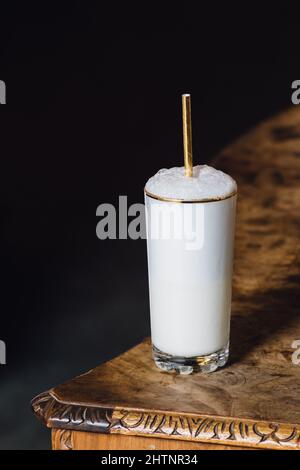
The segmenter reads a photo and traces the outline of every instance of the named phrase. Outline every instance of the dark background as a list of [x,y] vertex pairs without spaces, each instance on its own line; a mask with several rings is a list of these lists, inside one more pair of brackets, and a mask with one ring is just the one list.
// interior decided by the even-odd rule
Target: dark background
[[180,94],[188,92],[192,93],[194,162],[207,162],[224,146],[256,123],[291,104],[291,82],[300,78],[299,47],[299,23],[297,12],[279,7],[260,8],[244,5],[231,11],[214,2],[210,11],[199,2],[190,5],[182,4],[177,11],[171,2],[168,9],[150,7],[143,2],[131,10],[112,3],[109,11],[102,2],[70,2],[34,5],[27,2],[1,7],[0,52],[0,78],[7,84],[7,105],[0,107],[1,217],[1,309],[0,338],[7,342],[7,366],[0,366],[0,449],[49,448],[50,434],[33,416],[28,403],[33,396],[120,353],[149,334],[146,250],[144,241],[119,240],[101,241],[96,238],[96,207],[103,202],[117,203],[119,195],[128,195],[128,203],[143,202],[143,183],[159,169],[182,164],[181,108]]

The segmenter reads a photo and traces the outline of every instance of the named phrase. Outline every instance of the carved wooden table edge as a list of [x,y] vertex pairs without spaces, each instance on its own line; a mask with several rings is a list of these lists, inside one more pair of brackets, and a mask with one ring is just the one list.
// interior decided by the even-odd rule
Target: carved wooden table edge
[[65,431],[64,440],[72,435],[67,431],[77,431],[94,432],[104,434],[119,434],[146,437],[164,438],[194,442],[246,447],[254,447],[258,449],[270,449],[277,450],[281,449],[300,450],[300,425],[288,423],[282,423],[240,418],[216,416],[200,414],[184,413],[179,414],[174,412],[117,408],[105,408],[82,405],[70,404],[59,401],[51,390],[35,397],[31,403],[35,415],[49,428]]

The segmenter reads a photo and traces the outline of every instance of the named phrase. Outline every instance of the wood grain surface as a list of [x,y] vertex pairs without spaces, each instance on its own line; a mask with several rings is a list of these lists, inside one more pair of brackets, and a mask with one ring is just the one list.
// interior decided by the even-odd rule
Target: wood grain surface
[[152,362],[150,341],[146,340],[135,348],[87,373],[36,397],[32,403],[35,412],[49,427],[83,431],[212,443],[263,448],[300,449],[300,367],[292,363],[293,341],[300,338],[300,153],[300,109],[295,107],[262,124],[223,151],[213,164],[232,175],[237,181],[239,190],[233,294],[230,361],[227,367],[210,375],[179,376],[160,372]]

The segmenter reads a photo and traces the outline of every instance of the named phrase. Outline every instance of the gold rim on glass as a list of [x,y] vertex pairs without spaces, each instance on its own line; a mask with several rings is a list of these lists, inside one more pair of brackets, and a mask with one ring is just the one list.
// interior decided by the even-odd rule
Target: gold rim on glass
[[230,198],[236,195],[237,195],[237,190],[224,197],[219,197],[194,200],[188,200],[172,198],[158,196],[144,189],[144,193],[150,198],[160,201],[164,202],[185,203],[205,203],[222,201]]

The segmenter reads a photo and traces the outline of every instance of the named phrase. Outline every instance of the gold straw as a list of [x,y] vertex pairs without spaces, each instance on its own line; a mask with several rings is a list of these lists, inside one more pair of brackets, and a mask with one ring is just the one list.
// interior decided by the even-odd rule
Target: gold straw
[[184,155],[185,177],[193,177],[193,166],[192,143],[192,135],[191,112],[191,98],[190,94],[182,94],[182,106],[183,128],[183,137],[184,151]]

